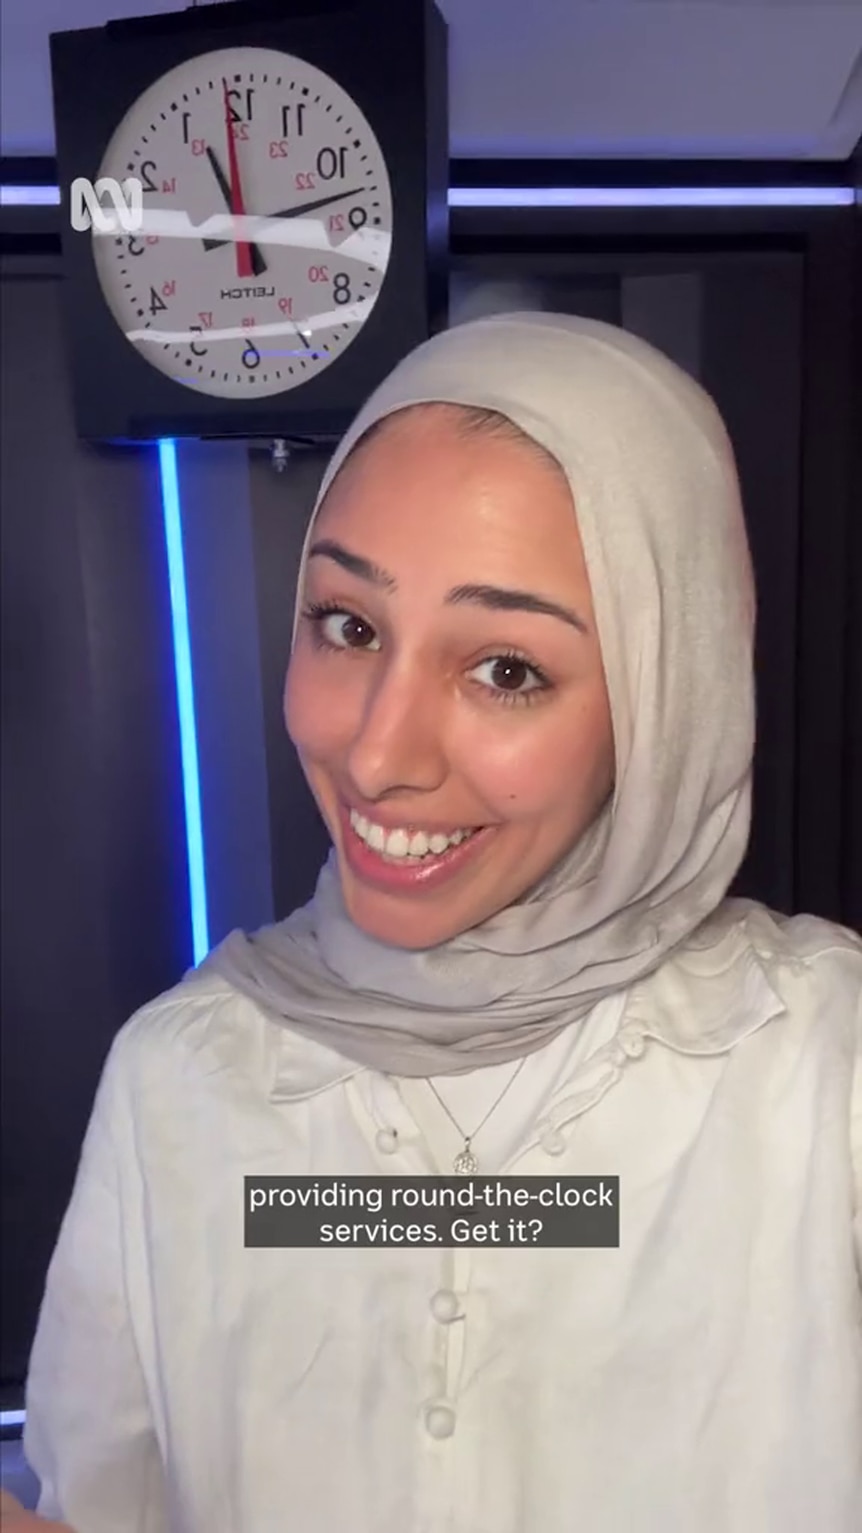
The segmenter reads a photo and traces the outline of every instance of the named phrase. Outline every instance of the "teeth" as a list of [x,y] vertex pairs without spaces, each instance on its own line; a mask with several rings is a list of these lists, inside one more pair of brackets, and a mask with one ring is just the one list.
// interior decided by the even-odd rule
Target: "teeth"
[[440,855],[451,846],[458,846],[473,833],[469,830],[458,830],[449,836],[440,833],[428,834],[421,831],[410,833],[406,829],[398,828],[388,832],[351,809],[350,822],[353,828],[371,849],[393,858],[420,858],[429,854]]

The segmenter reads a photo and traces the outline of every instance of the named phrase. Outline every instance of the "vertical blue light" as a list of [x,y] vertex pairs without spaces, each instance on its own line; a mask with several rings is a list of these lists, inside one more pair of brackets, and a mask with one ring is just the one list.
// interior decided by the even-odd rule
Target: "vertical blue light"
[[198,964],[209,951],[208,917],[199,770],[191,651],[176,448],[174,440],[165,439],[158,442],[161,485],[168,564],[180,736],[194,965]]

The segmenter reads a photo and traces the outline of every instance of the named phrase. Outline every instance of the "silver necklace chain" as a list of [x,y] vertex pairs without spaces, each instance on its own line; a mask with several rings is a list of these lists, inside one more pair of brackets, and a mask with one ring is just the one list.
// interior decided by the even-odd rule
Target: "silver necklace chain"
[[526,1055],[520,1061],[515,1071],[478,1125],[470,1135],[466,1134],[429,1077],[427,1083],[441,1106],[464,1141],[464,1147],[456,1156],[453,1163],[453,1171],[460,1175],[469,1175],[478,1173],[479,1165],[471,1145],[493,1113],[499,1106],[517,1078],[526,1062]]

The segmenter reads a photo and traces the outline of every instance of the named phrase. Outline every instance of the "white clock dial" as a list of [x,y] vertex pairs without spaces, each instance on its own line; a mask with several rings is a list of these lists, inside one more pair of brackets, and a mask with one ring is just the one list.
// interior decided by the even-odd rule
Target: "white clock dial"
[[153,366],[176,381],[205,394],[232,399],[274,395],[302,385],[336,359],[360,332],[380,293],[391,254],[392,191],[382,151],[364,115],[338,83],[308,63],[274,50],[244,47],[201,54],[165,74],[138,99],[115,132],[98,174],[120,181],[136,176],[143,182],[144,224],[141,233],[94,233],[94,261],[106,301],[127,338]]

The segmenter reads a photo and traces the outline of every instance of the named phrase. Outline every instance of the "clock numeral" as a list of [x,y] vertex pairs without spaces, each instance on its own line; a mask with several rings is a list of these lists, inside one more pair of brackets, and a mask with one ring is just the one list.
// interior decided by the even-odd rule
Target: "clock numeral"
[[335,275],[333,283],[333,297],[336,304],[342,305],[351,302],[350,280],[349,274],[345,272],[340,272]]
[[304,132],[304,124],[305,104],[301,103],[295,106],[288,104],[281,107],[282,121],[282,137],[287,138],[291,137],[290,118],[291,112],[295,112],[296,132],[297,136],[302,136]]
[[312,282],[325,282],[329,281],[328,267],[324,266],[313,265],[308,268],[308,279]]
[[[367,221],[367,213],[363,208],[358,207],[351,210],[348,216],[350,225],[353,230],[361,228]],[[330,233],[346,233],[345,222],[345,216],[342,212],[329,215],[328,226]]]
[[131,256],[137,257],[144,253],[144,245],[136,234],[128,235],[127,244],[127,253]]
[[316,186],[314,175],[310,172],[297,172],[295,178],[295,185],[297,190],[313,190]]
[[176,194],[176,178],[172,176],[173,177],[162,179],[162,194]]
[[[253,114],[252,107],[254,92],[254,87],[248,87],[244,92],[238,88],[228,89],[226,93],[229,109],[229,121],[233,124],[237,124],[243,121],[250,122]],[[240,101],[239,107],[233,105],[234,100]]]
[[281,313],[287,315],[292,315],[292,296],[288,297],[279,297],[278,303],[278,307]]
[[238,121],[231,124],[232,137],[236,140],[243,141],[248,141],[249,135],[248,124],[242,121]]
[[206,139],[202,138],[193,138],[191,142],[191,151],[193,155],[200,156],[206,153],[207,143]]
[[[190,350],[192,354],[197,357],[201,357],[207,354],[208,350],[207,346],[199,346],[194,340],[190,344]],[[204,326],[200,325],[190,325],[189,328],[191,332],[201,332]]]
[[346,166],[347,148],[342,146],[338,151],[330,147],[325,147],[320,150],[317,156],[317,171],[322,180],[330,180],[337,175],[344,177],[346,173]]
[[183,111],[182,115],[183,135],[183,143],[187,145],[189,142],[189,124],[191,115],[189,111]]
[[273,158],[288,157],[288,146],[285,139],[269,141],[269,157]]
[[141,163],[140,170],[140,177],[144,191],[155,192],[158,190],[157,184],[152,178],[152,174],[157,171],[156,161],[148,160]]
[[241,359],[244,366],[249,369],[253,369],[259,366],[261,358],[257,349],[249,339],[244,348]]
[[163,283],[161,291],[164,297],[171,297],[175,295],[176,289],[176,279],[168,279]]
[[205,329],[212,328],[213,322],[213,315],[212,311],[200,311],[198,316],[201,322],[200,328]]
[[150,290],[149,313],[154,316],[158,312],[167,310],[167,305],[159,295],[153,285]]

